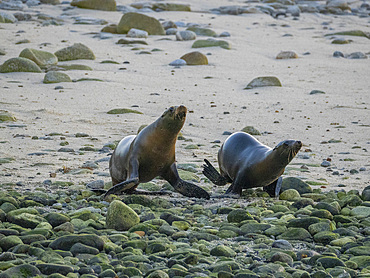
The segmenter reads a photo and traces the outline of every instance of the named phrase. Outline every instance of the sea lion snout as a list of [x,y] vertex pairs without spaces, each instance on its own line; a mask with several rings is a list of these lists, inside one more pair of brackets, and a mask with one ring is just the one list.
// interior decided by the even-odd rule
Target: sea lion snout
[[175,117],[181,119],[185,118],[186,117],[187,109],[185,106],[181,105],[176,107],[174,108],[176,108],[175,113]]

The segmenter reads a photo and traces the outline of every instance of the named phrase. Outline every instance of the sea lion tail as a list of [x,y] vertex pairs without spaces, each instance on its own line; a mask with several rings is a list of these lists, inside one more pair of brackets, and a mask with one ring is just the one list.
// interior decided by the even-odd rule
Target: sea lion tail
[[225,178],[219,174],[219,173],[206,158],[204,160],[206,164],[203,164],[203,174],[212,182],[217,185],[222,186],[226,184],[227,182],[226,178]]
[[179,179],[175,186],[174,187],[175,190],[185,196],[190,197],[202,198],[206,199],[210,199],[210,196],[205,190],[198,186],[180,179]]

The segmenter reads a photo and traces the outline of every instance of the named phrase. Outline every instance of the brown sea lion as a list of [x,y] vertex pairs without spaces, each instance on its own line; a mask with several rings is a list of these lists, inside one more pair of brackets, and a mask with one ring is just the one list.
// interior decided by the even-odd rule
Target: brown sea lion
[[285,168],[299,151],[302,146],[301,141],[289,140],[282,141],[273,149],[261,143],[252,136],[243,132],[236,132],[228,137],[221,147],[218,153],[218,161],[221,174],[213,167],[209,161],[205,159],[206,164],[203,167],[203,174],[207,177],[216,185],[224,185],[227,183],[232,183],[226,192],[226,196],[230,196],[235,195],[240,197],[242,193],[242,189],[261,187],[271,196],[277,197],[281,189],[282,179],[280,176],[283,174]]
[[120,141],[112,155],[109,164],[110,173],[112,180],[113,187],[107,191],[104,197],[122,191],[129,194],[137,193],[137,186],[141,183],[150,181],[156,177],[160,176],[171,184],[175,190],[185,196],[209,199],[209,194],[201,188],[191,183],[184,181],[180,178],[176,167],[175,156],[175,145],[178,134],[183,126],[186,118],[187,108],[184,106],[176,106],[168,109],[153,123],[144,128],[136,135],[131,135],[124,138]]

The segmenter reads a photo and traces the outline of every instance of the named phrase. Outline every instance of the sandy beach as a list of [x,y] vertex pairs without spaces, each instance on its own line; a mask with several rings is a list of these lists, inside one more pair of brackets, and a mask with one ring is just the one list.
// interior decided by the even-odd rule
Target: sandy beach
[[[229,32],[231,37],[215,38],[229,41],[231,50],[215,47],[192,49],[193,41],[177,41],[174,35],[151,35],[146,39],[147,45],[121,45],[116,43],[125,34],[114,34],[106,39],[101,39],[100,31],[105,25],[74,24],[76,17],[91,17],[104,20],[111,24],[118,24],[122,15],[121,11],[111,12],[76,8],[68,9],[69,4],[31,6],[21,12],[32,14],[32,20],[0,24],[0,47],[7,54],[0,56],[0,65],[10,58],[17,57],[25,47],[53,53],[78,42],[88,46],[96,56],[96,60],[81,60],[62,62],[58,64],[83,64],[91,67],[93,71],[77,70],[65,71],[72,79],[95,78],[102,80],[51,84],[43,84],[44,73],[13,72],[0,74],[0,109],[8,111],[16,117],[17,122],[0,122],[0,158],[11,158],[10,163],[1,163],[1,184],[19,184],[13,188],[25,190],[46,186],[43,181],[68,181],[80,186],[100,178],[109,183],[108,161],[98,163],[98,169],[80,174],[63,173],[63,169],[80,169],[85,162],[106,158],[110,154],[97,151],[78,151],[83,147],[89,146],[98,150],[106,144],[136,133],[140,125],[152,123],[168,106],[184,104],[189,111],[182,133],[185,139],[177,142],[176,154],[178,163],[193,163],[200,167],[205,157],[217,166],[217,151],[227,136],[222,133],[239,131],[246,126],[253,126],[263,134],[255,138],[271,147],[286,139],[302,140],[303,148],[288,167],[286,175],[320,183],[312,188],[343,190],[360,190],[369,185],[369,96],[370,74],[369,59],[333,58],[334,51],[340,51],[347,55],[354,52],[370,53],[368,38],[351,36],[325,36],[332,33],[353,30],[370,31],[369,17],[312,13],[301,13],[299,17],[283,16],[276,18],[264,13],[234,15],[210,13],[211,9],[226,5],[243,4],[237,1],[189,1],[192,12],[167,11],[144,13],[161,21],[177,21],[211,28],[218,34]],[[199,51],[207,56],[209,65],[174,67],[168,64],[191,51]],[[260,76],[277,76],[283,87],[267,87],[244,89],[251,80]],[[62,24],[45,26],[36,17],[42,13],[62,20]],[[116,108],[132,108],[144,114],[109,115],[108,111]],[[299,56],[295,59],[277,60],[276,56],[281,51],[293,51]],[[348,44],[331,44],[332,40],[339,37],[353,40]],[[69,142],[66,147],[74,149],[72,153],[58,152],[62,142]],[[212,187],[204,181],[199,167],[200,185]],[[330,167],[319,166],[324,160],[330,160]],[[117,1],[117,5],[131,5],[130,1]],[[313,90],[321,90],[326,94],[309,94]],[[105,60],[115,61],[119,64],[100,63]],[[22,39],[28,39],[29,43],[15,44]],[[76,133],[85,133],[88,137],[76,137]],[[198,149],[185,148],[193,143]],[[12,14],[16,11],[4,11]]]

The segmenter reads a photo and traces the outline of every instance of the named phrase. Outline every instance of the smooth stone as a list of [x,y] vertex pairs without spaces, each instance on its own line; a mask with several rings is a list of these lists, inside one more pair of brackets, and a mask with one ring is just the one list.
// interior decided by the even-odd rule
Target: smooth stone
[[304,217],[302,218],[298,218],[289,220],[287,226],[288,228],[292,227],[308,229],[310,225],[320,222],[320,219],[316,217]]
[[349,40],[342,38],[337,38],[339,39],[335,39],[330,43],[333,44],[348,44],[352,41],[350,40]]
[[76,60],[80,59],[95,60],[95,56],[91,49],[81,43],[75,43],[74,45],[61,49],[54,53],[57,57],[59,61],[65,61]]
[[351,216],[353,216],[357,218],[365,218],[370,216],[370,207],[366,206],[368,207],[363,206],[359,206],[354,208],[351,210]]
[[194,32],[190,31],[177,31],[176,34],[176,40],[179,41],[184,41],[195,40],[196,38],[196,34]]
[[121,39],[116,43],[119,44],[137,44],[148,45],[148,43],[146,41],[142,40],[134,40],[123,38]]
[[[9,112],[5,110],[0,110],[0,122],[15,122],[16,120],[15,116],[13,115]],[[6,163],[8,162],[4,162],[2,163]],[[10,159],[9,163],[11,161]]]
[[124,14],[121,18],[119,23],[117,27],[117,32],[120,34],[125,34],[132,28],[134,28],[142,30],[147,31],[149,35],[165,35],[165,31],[163,27],[158,20],[152,17],[142,14],[131,12]]
[[276,59],[291,59],[298,58],[298,56],[295,52],[291,51],[281,51],[276,57]]
[[190,12],[191,10],[190,6],[189,4],[171,3],[154,3],[152,7],[153,10],[173,11],[183,11]]
[[130,113],[139,114],[143,114],[143,113],[136,110],[124,108],[116,108],[118,109],[113,109],[108,111],[107,114],[123,114]]
[[166,30],[166,35],[176,35],[176,34],[178,31],[178,29],[176,28],[170,28]]
[[356,36],[365,37],[369,39],[370,39],[370,32],[366,32],[359,30],[352,30],[348,31],[344,31],[328,34],[324,36],[328,36],[341,35],[346,36]]
[[[216,37],[217,35],[218,34],[214,31],[208,28],[205,28],[194,26],[190,27],[189,27],[185,30],[194,32],[195,34],[199,36],[203,36]],[[227,37],[229,36],[225,36],[223,37]]]
[[5,251],[6,251],[13,247],[24,243],[23,242],[18,236],[14,235],[9,235],[11,236],[6,236],[0,239],[0,248]]
[[121,231],[126,231],[128,230],[140,222],[140,218],[139,217],[134,210],[133,210],[123,202],[116,200],[114,200],[109,206],[106,218],[106,224],[107,228],[109,228]]
[[18,21],[16,17],[13,15],[12,14],[0,11],[0,23],[14,23]]
[[80,234],[76,235],[68,235],[62,236],[56,239],[49,244],[49,247],[55,250],[60,250],[69,251],[73,245],[77,243],[81,243],[88,246],[96,248],[100,251],[103,250],[104,245],[104,241],[98,236],[94,234]]
[[247,85],[245,89],[251,89],[261,87],[272,86],[276,86],[281,87],[282,85],[280,81],[277,77],[271,76],[266,76],[262,77],[259,77],[255,78]]
[[164,21],[162,24],[162,25],[165,30],[172,29],[177,29],[177,26],[175,22],[171,21]]
[[319,94],[325,94],[325,92],[320,90],[313,90],[308,94],[312,95]]
[[191,52],[184,55],[179,59],[185,60],[187,65],[208,65],[208,60],[206,56],[200,52],[194,51],[196,52]]
[[165,272],[161,270],[156,270],[152,272],[147,276],[145,277],[149,278],[169,278],[168,274]]
[[75,21],[74,24],[91,25],[105,25],[109,23],[107,21],[103,19],[99,19],[92,17],[87,17],[77,16],[79,17],[74,17]]
[[316,233],[314,236],[314,241],[325,245],[330,243],[333,240],[335,240],[339,238],[339,235],[330,231],[323,231]]
[[55,227],[67,222],[68,222],[72,219],[70,217],[65,215],[65,214],[53,212],[51,212],[45,216],[45,219],[53,226],[51,227]]
[[252,220],[253,218],[250,213],[243,209],[237,209],[232,211],[228,214],[227,219],[229,223],[239,223],[245,220]]
[[306,183],[300,179],[295,177],[288,177],[283,179],[281,191],[283,192],[286,190],[290,189],[294,189],[297,190],[302,196],[302,194],[311,193],[313,192],[311,187]]
[[71,2],[71,6],[75,6],[80,8],[91,9],[107,11],[116,11],[116,1],[114,0],[103,0],[105,1],[99,0],[74,0]]
[[26,48],[19,54],[19,57],[21,57],[29,59],[35,62],[38,66],[42,68],[45,67],[52,65],[56,65],[58,61],[58,58],[52,53],[44,51],[34,49]]
[[220,47],[226,49],[231,49],[231,46],[229,42],[222,40],[210,39],[206,39],[208,40],[198,40],[193,43],[192,48],[196,48],[211,47]]
[[36,266],[40,271],[42,274],[49,275],[56,273],[59,273],[63,275],[67,275],[69,273],[74,271],[73,268],[73,267],[65,265],[59,264],[43,263],[39,263],[41,264],[36,264]]
[[355,52],[350,54],[345,58],[352,59],[367,59],[367,57],[364,53],[360,52]]
[[55,83],[68,82],[72,82],[71,78],[65,73],[57,71],[50,71],[46,73],[44,77],[43,83],[48,84]]
[[333,228],[330,222],[328,221],[322,221],[311,225],[308,227],[308,231],[309,231],[311,235],[315,235],[319,233],[319,232],[323,232],[332,231]]
[[292,245],[289,241],[282,239],[278,239],[280,240],[275,240],[272,244],[272,246],[273,248],[277,248],[285,250],[291,250],[293,249]]
[[294,17],[299,17],[301,12],[301,10],[299,6],[297,5],[289,5],[286,10],[286,13],[289,14],[290,14]]
[[277,252],[273,254],[270,259],[271,262],[279,262],[286,263],[291,266],[293,263],[293,258],[288,254],[281,252]]
[[256,127],[251,126],[246,126],[240,131],[245,132],[251,135],[258,136],[262,134],[255,128]]
[[316,262],[316,264],[321,264],[322,267],[327,268],[333,268],[338,266],[343,267],[345,266],[344,262],[341,260],[335,257],[324,256],[324,257],[319,258]]
[[278,239],[293,240],[311,240],[312,237],[311,236],[309,232],[303,228],[288,228],[288,230],[282,234],[277,237]]
[[25,263],[20,265],[14,266],[2,272],[0,275],[1,278],[13,278],[17,277],[21,278],[25,277],[32,277],[41,276],[41,273],[38,268],[34,266],[27,263]]
[[343,53],[339,51],[335,51],[333,54],[333,57],[337,57],[336,58],[340,57],[344,57],[344,54]]
[[229,32],[225,31],[223,32],[218,36],[221,37],[230,37],[231,35]]
[[300,196],[299,192],[295,189],[288,189],[279,194],[279,199],[282,200],[293,201],[299,199],[300,197]]
[[83,243],[76,243],[71,247],[70,252],[75,256],[78,254],[90,254],[95,255],[99,254],[99,250],[96,248],[82,244]]
[[18,58],[13,58],[9,59],[3,63],[0,67],[0,72],[2,73],[17,72],[34,72],[38,73],[42,72],[40,68],[34,61],[21,57],[16,57]]
[[[370,186],[366,186],[368,187],[365,187],[361,194],[361,197],[363,201],[370,201]],[[1,116],[1,109],[0,111],[0,118]]]
[[182,59],[177,59],[173,61],[168,65],[172,66],[176,66],[180,67],[178,66],[183,66],[187,65],[186,61]]
[[220,257],[220,256],[227,257],[234,257],[236,256],[236,252],[231,248],[227,246],[221,245],[219,245],[210,250],[210,255]]
[[104,28],[100,31],[106,33],[117,34],[117,24],[110,24],[104,27],[102,27]]
[[148,32],[146,32],[146,31],[133,28],[131,28],[127,33],[127,37],[134,38],[147,38],[148,36]]

